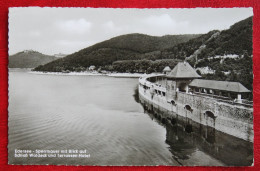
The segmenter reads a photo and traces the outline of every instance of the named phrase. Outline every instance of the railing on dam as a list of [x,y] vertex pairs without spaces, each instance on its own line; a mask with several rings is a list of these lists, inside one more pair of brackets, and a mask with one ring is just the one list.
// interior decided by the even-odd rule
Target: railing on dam
[[190,93],[182,92],[179,91],[178,93],[192,95],[190,96],[194,96],[206,98],[214,100],[218,102],[221,102],[233,105],[242,106],[251,108],[253,106],[253,102],[245,100],[242,100],[242,103],[239,103],[234,100],[227,97],[220,96],[216,95],[214,95],[203,93],[194,93],[188,92]]
[[235,100],[228,97],[221,96],[217,95],[202,93],[196,92],[194,92],[192,93],[198,96],[202,96],[215,99],[220,102],[223,102],[228,103],[234,105],[240,105],[244,106],[251,107],[253,106],[253,102],[251,101],[247,101],[249,100],[242,99],[242,103],[239,103]]
[[[248,107],[253,107],[253,103],[254,102],[243,99],[241,103],[239,103],[235,100],[228,97],[216,95],[203,93],[195,92],[187,92],[189,93],[179,91],[179,93],[190,94],[190,95],[194,95],[202,97],[209,98],[213,99],[219,102],[222,102],[227,103],[233,105],[243,106]],[[139,79],[139,83],[146,87],[148,87],[150,89],[152,86],[154,89],[155,90],[167,93],[166,90],[166,88],[161,85],[157,83],[152,83],[146,79],[150,77],[140,77]]]

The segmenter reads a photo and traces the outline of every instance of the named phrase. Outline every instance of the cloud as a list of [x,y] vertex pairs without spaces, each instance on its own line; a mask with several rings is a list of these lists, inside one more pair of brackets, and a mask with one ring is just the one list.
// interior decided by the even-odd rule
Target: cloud
[[174,27],[176,26],[176,22],[171,18],[169,14],[164,14],[156,16],[154,15],[150,16],[144,20],[144,23],[151,26],[158,27],[163,27],[161,28],[168,27]]
[[83,34],[87,32],[89,32],[92,27],[92,23],[87,21],[83,18],[76,20],[71,20],[60,22],[58,23],[58,27],[63,31],[74,34],[76,33],[79,34]]
[[103,29],[105,32],[115,34],[120,33],[124,30],[123,29],[122,27],[117,27],[114,23],[114,22],[110,20],[110,21],[105,22],[102,26],[103,26]]
[[[172,34],[178,34],[178,32],[186,31],[188,29],[189,23],[190,22],[184,21],[180,21],[178,22],[172,17],[168,14],[162,14],[160,15],[155,15],[149,16],[149,17],[144,19],[143,22],[145,24],[145,28],[150,28],[146,30],[148,30],[148,33],[150,29],[151,33],[152,34],[159,35]],[[157,34],[156,33],[157,31]]]
[[103,24],[103,25],[105,28],[113,30],[115,27],[114,23],[111,21],[109,21]]
[[94,44],[120,35],[132,33],[141,33],[156,36],[179,34],[187,34],[206,33],[214,29],[222,30],[227,28],[234,23],[253,15],[253,8],[205,8],[183,9],[136,9],[92,8],[47,8],[31,7],[29,8],[13,8],[9,9],[9,52],[13,54],[25,49],[33,49],[50,54],[59,53],[70,53]]
[[79,41],[81,40],[76,41],[68,40],[55,40],[52,45],[56,47],[57,48],[61,48],[58,50],[62,50],[59,52],[67,53],[69,54],[87,47],[95,43],[96,42],[88,41]]

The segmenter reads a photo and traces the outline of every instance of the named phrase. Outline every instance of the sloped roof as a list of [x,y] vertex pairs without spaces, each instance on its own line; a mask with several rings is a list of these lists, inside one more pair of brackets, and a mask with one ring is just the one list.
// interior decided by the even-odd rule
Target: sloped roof
[[189,84],[189,86],[205,88],[210,89],[226,91],[231,92],[240,92],[238,93],[250,92],[250,90],[249,90],[240,83],[238,82],[220,81],[213,80],[195,79]]
[[185,62],[179,62],[174,68],[167,76],[169,78],[200,78],[201,76],[197,74],[197,72],[191,67],[189,63]]
[[163,72],[166,72],[171,71],[171,68],[168,66],[166,66],[163,70]]

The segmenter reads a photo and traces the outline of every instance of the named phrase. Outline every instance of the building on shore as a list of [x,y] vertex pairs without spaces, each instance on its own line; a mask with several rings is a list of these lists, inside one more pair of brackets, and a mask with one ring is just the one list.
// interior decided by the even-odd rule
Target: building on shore
[[93,65],[92,65],[87,69],[90,71],[94,71],[96,67]]
[[167,67],[163,72],[164,74],[153,76],[139,78],[139,95],[153,105],[165,109],[169,112],[167,116],[162,116],[162,118],[170,120],[180,116],[189,125],[190,120],[197,123],[208,126],[220,131],[248,141],[253,141],[253,111],[252,102],[242,98],[251,92],[239,82],[208,80],[202,79],[200,75],[198,75],[194,68],[192,68],[188,62],[180,62],[169,72]]

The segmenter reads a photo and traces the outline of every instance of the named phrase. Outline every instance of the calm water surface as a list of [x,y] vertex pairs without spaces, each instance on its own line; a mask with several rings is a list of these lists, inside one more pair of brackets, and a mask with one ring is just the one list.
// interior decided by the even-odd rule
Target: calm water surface
[[[78,76],[46,75],[32,74],[25,70],[11,70],[9,73],[9,143],[8,148],[10,164],[50,164],[73,165],[180,165],[226,165],[223,161],[194,144],[191,144],[192,148],[188,148],[189,153],[185,153],[187,151],[187,143],[174,145],[174,141],[171,145],[167,139],[172,133],[168,126],[162,124],[145,112],[143,107],[136,99],[136,91],[138,79],[130,78],[115,78],[103,76]],[[34,150],[38,149],[51,150],[75,149],[82,150],[86,149],[88,154],[90,154],[90,158],[22,158],[14,157],[14,149],[29,149]],[[179,157],[185,152],[184,158]]]

